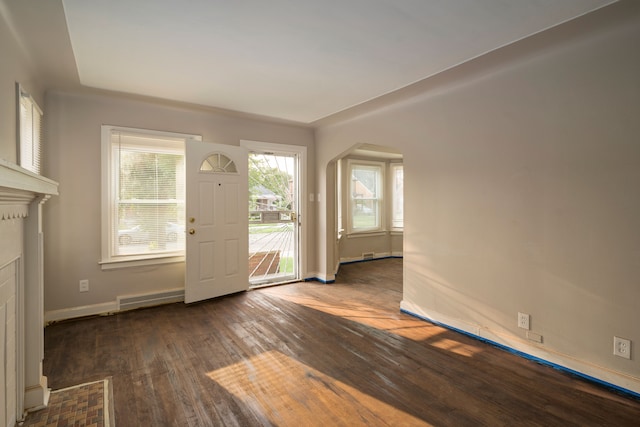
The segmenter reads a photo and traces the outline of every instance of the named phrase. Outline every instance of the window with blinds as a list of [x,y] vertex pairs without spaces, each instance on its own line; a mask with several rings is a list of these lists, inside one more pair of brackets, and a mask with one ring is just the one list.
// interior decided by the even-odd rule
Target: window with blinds
[[403,187],[403,164],[391,164],[391,176],[392,200],[391,223],[392,229],[403,229],[403,206],[404,208],[403,196],[404,192]]
[[185,222],[185,172],[184,152],[185,140],[195,136],[143,130],[103,126],[103,154],[106,158],[105,170],[107,175],[103,177],[103,191],[106,186],[106,194],[102,202],[106,204],[106,222],[102,228],[107,231],[103,237],[103,262],[114,262],[133,259],[156,258],[183,255],[185,244],[184,226]]
[[21,85],[17,83],[18,113],[18,134],[17,138],[18,142],[18,164],[22,167],[37,174],[41,174],[41,151],[42,119],[43,113],[34,100],[31,95],[24,91]]
[[359,161],[349,160],[348,164],[350,179],[349,232],[376,231],[384,229],[383,222],[383,209],[384,205],[383,201],[384,163],[369,161]]

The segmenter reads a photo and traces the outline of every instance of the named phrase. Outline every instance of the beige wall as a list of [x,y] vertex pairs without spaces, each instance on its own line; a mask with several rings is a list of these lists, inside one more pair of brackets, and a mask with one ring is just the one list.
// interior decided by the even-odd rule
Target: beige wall
[[34,98],[41,108],[43,108],[43,92],[34,66],[28,55],[16,38],[12,30],[11,17],[8,11],[0,4],[0,134],[0,158],[15,163],[17,158],[16,151],[16,82],[20,83]]
[[340,238],[339,247],[339,258],[340,262],[348,262],[362,260],[365,253],[373,253],[374,258],[382,258],[392,256],[402,256],[402,234],[396,234],[392,235],[388,230],[382,235],[375,235],[371,236],[363,235],[345,235]]
[[[201,134],[205,141],[237,145],[241,139],[307,146],[310,160],[314,157],[313,133],[310,129],[245,119],[213,113],[209,111],[184,108],[146,101],[103,94],[87,94],[54,92],[47,95],[47,109],[48,153],[45,162],[50,177],[60,183],[60,195],[45,205],[45,274],[47,281],[45,292],[45,311],[114,302],[117,296],[155,292],[184,286],[184,267],[183,263],[148,267],[135,267],[103,272],[99,266],[101,221],[100,128],[104,124],[177,132]],[[314,244],[310,242],[307,252],[309,269],[313,270],[315,257]],[[78,293],[79,279],[90,279],[90,292]],[[308,188],[313,192],[315,175],[312,163],[308,171]],[[313,215],[308,220],[313,223]]]
[[[640,392],[640,287],[638,283],[640,260],[640,49],[640,7],[634,1],[614,6],[483,57],[421,85],[412,97],[319,128],[316,133],[318,184],[322,199],[319,229],[328,233],[319,237],[319,264],[330,273],[335,256],[331,233],[333,228],[332,159],[357,142],[396,147],[403,153],[405,170],[404,305],[416,312]],[[515,326],[518,311],[531,314],[532,330],[544,336],[542,346],[525,340],[524,331]],[[614,334],[632,340],[635,346],[632,361],[612,356]],[[617,373],[611,379],[607,370]]]

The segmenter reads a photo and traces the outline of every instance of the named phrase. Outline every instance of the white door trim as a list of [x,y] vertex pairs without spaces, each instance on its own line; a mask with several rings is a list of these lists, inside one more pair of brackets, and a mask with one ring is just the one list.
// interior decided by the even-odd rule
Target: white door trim
[[299,184],[299,204],[298,208],[300,225],[299,234],[299,274],[301,280],[307,278],[307,239],[309,227],[308,214],[309,210],[308,208],[307,183],[307,147],[305,146],[264,142],[260,141],[246,140],[240,140],[240,146],[247,148],[248,151],[267,152],[277,154],[296,153],[299,160],[299,170],[298,174]]

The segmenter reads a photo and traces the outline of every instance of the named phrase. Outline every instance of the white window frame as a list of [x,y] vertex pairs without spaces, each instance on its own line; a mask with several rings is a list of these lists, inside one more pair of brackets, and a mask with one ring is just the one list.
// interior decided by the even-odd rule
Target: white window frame
[[[403,231],[404,225],[404,202],[403,205],[403,211],[402,226],[397,226],[394,224],[396,221],[395,209],[395,205],[397,200],[398,194],[396,190],[396,184],[395,179],[396,175],[395,170],[402,169],[404,175],[404,170],[403,163],[392,162],[390,165],[390,184],[391,203],[389,209],[389,218],[390,222],[389,226],[391,231]],[[403,194],[399,195],[403,198],[404,195],[404,191],[402,191]]]
[[339,158],[335,163],[335,180],[337,189],[336,190],[335,201],[337,209],[336,210],[337,237],[340,238],[343,234],[345,230],[344,219],[345,217],[343,208],[344,204],[343,195],[345,191],[344,186],[344,168],[343,170],[344,160]]
[[186,254],[184,250],[172,252],[131,255],[113,255],[112,250],[114,242],[113,230],[114,212],[113,206],[115,202],[113,197],[115,189],[112,174],[116,172],[112,157],[113,152],[111,138],[112,132],[117,131],[140,134],[160,138],[175,138],[201,141],[202,137],[198,135],[169,132],[109,125],[102,125],[101,130],[101,161],[102,167],[101,171],[102,179],[101,186],[102,208],[101,259],[100,263],[103,270],[137,266],[184,262]]
[[[348,234],[357,234],[381,232],[386,230],[386,219],[385,188],[385,174],[386,164],[383,162],[372,161],[366,160],[348,159],[347,164],[347,174],[348,180],[346,188],[348,192],[347,217]],[[355,227],[353,221],[355,210],[354,205],[356,200],[353,196],[352,187],[353,168],[358,166],[373,167],[378,169],[379,175],[379,179],[377,184],[378,190],[377,199],[377,207],[376,211],[378,215],[377,222],[378,225],[373,227]]]
[[29,93],[25,91],[21,84],[16,83],[17,104],[16,108],[17,122],[17,162],[21,167],[39,175],[41,174],[41,157],[43,112]]

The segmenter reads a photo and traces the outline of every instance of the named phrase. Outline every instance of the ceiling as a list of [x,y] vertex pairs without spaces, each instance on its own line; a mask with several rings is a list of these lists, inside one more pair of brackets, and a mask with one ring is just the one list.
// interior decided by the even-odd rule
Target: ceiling
[[471,59],[609,4],[612,0],[240,0],[193,0],[185,3],[172,0],[61,0],[60,12],[66,23],[65,42],[69,44],[70,59],[60,55],[55,60],[69,62],[82,86],[197,104],[301,123],[311,123],[420,81]]
[[404,158],[401,152],[391,147],[385,147],[372,144],[359,144],[344,155],[355,156],[369,158],[389,160],[399,160]]

